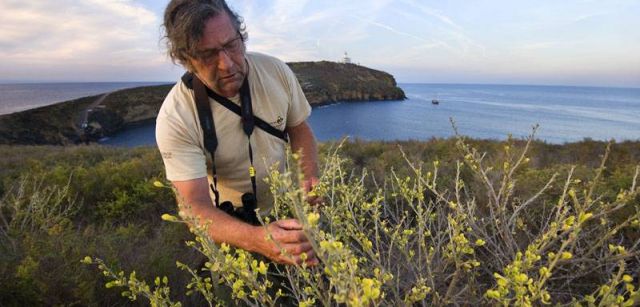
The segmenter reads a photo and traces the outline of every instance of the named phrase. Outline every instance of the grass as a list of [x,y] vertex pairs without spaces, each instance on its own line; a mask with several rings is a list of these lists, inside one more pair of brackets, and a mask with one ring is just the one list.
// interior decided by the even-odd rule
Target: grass
[[[295,162],[288,173],[271,175],[271,183],[282,188],[276,199],[279,214],[301,218],[324,264],[314,269],[298,267],[277,268],[292,287],[281,292],[300,305],[311,304],[329,305],[343,303],[350,305],[540,304],[549,301],[562,304],[593,300],[595,305],[636,298],[628,285],[638,286],[637,219],[640,202],[635,178],[640,154],[640,142],[615,143],[607,152],[607,143],[588,141],[557,146],[533,141],[520,164],[516,163],[527,145],[522,141],[503,142],[474,140],[432,140],[424,142],[365,142],[356,140],[342,144],[328,143],[321,146],[323,177],[318,191],[329,204],[319,210],[307,207],[296,183]],[[156,148],[125,149],[96,146],[60,147],[0,146],[0,199],[0,303],[7,306],[63,304],[68,305],[119,305],[131,303],[119,293],[125,290],[145,302],[144,296],[163,304],[170,301],[191,305],[207,304],[206,277],[233,276],[223,280],[238,301],[263,304],[282,302],[273,284],[271,290],[252,287],[266,280],[258,261],[253,267],[252,255],[212,244],[204,238],[195,238],[182,223],[167,223],[160,218],[163,213],[177,216],[172,190],[153,187],[153,181],[163,181],[163,166]],[[79,263],[88,254],[92,264],[99,258],[102,270],[109,270],[116,275],[100,275],[96,268]],[[205,260],[215,272],[197,270]],[[137,290],[116,287],[128,284],[132,279]],[[195,276],[184,267],[176,268],[176,260],[195,271]],[[184,286],[191,283],[193,294],[188,296]],[[608,152],[606,165],[600,163]]]

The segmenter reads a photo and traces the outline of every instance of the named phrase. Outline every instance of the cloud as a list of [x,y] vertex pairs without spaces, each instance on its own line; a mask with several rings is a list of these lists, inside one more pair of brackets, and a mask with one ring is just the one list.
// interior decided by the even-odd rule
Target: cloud
[[438,23],[429,31],[431,36],[440,38],[437,39],[438,45],[444,48],[460,57],[477,56],[484,56],[486,48],[468,35],[464,27],[455,22],[452,18],[441,11],[414,0],[404,0],[401,2],[409,5],[412,9],[403,11],[404,15],[415,20],[425,19],[425,16],[430,17]]
[[377,21],[369,20],[368,20],[364,18],[356,16],[354,16],[354,17],[364,22],[381,28],[389,31],[395,34],[412,38],[422,42],[430,42],[430,41],[426,39],[416,35],[409,33],[397,30],[394,28],[390,26]]
[[598,12],[596,13],[586,14],[575,17],[574,19],[569,22],[572,23],[576,23],[585,21],[593,19],[597,17],[601,17],[603,16],[610,15],[610,13],[608,12]]
[[387,0],[338,2],[332,4],[323,2],[280,0],[258,3],[244,0],[237,2],[235,6],[245,19],[250,36],[249,49],[274,55],[279,57],[286,61],[321,60],[339,60],[345,50],[352,51],[354,47],[369,43],[372,35],[368,30],[370,23],[354,17],[355,14],[374,18],[381,14],[391,1]]
[[535,51],[539,50],[557,48],[559,47],[568,45],[568,42],[543,41],[541,42],[532,42],[526,43],[519,45],[515,45],[513,48],[514,51],[524,51],[531,50]]
[[[49,69],[52,76],[54,70],[58,70],[58,78],[67,79],[77,73],[90,71],[89,67],[100,66],[122,67],[124,77],[126,70],[138,67],[147,67],[151,65],[162,65],[167,61],[159,46],[159,19],[154,13],[131,1],[125,0],[85,0],[81,1],[67,0],[50,1],[46,0],[24,1],[9,0],[0,2],[0,20],[4,20],[0,28],[0,55],[5,63],[0,65],[3,70],[14,75],[23,75],[45,73]],[[2,78],[20,79],[20,76],[6,76]]]
[[[597,71],[579,71],[601,77],[604,72],[618,70],[638,82],[637,75],[624,70],[638,67],[637,55],[639,48],[636,21],[630,17],[638,6],[638,0],[614,0],[610,2],[577,0],[563,2],[506,4],[499,1],[449,3],[412,0],[354,0],[350,1],[272,0],[266,1],[244,0],[227,0],[245,18],[249,34],[249,50],[270,54],[287,61],[340,60],[346,50],[355,62],[401,76],[403,71],[410,71],[418,77],[423,70],[438,76],[447,74],[483,80],[482,75],[491,76],[499,73],[505,76],[535,74],[554,76],[561,72],[583,67],[597,67]],[[38,80],[61,81],[174,80],[183,69],[171,64],[160,42],[160,15],[166,0],[0,0],[0,80]]]
[[402,1],[418,9],[422,13],[435,18],[436,19],[450,27],[458,31],[463,31],[463,28],[456,23],[449,17],[445,15],[440,11],[424,5],[416,1],[410,0],[412,1]]

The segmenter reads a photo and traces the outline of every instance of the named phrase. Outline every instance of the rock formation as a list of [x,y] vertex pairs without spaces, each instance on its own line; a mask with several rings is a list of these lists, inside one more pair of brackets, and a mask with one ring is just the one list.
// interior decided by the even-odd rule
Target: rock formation
[[346,64],[324,61],[320,62],[305,62],[289,63],[289,65],[296,75],[303,89],[307,98],[312,106],[333,103],[339,101],[361,101],[384,100],[402,100],[406,98],[403,91],[397,85],[393,76],[387,73],[371,69],[354,64]]

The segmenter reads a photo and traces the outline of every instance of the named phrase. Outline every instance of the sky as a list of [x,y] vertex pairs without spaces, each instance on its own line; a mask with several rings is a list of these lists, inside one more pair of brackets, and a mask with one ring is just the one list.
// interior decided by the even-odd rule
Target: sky
[[[340,61],[346,51],[354,63],[391,73],[401,83],[535,84],[640,87],[640,0],[522,0],[514,1],[482,0],[469,1],[393,0],[273,0],[228,0],[229,5],[244,18],[249,35],[248,50],[274,55],[285,61]],[[173,64],[167,55],[162,36],[162,16],[167,0],[0,0],[0,82],[137,81],[174,81],[183,73],[183,68]]]

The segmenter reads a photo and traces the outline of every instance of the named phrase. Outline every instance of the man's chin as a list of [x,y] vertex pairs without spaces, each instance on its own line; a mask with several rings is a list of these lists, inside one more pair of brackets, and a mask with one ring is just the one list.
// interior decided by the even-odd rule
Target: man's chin
[[241,81],[237,80],[225,82],[222,79],[222,82],[219,82],[218,90],[218,94],[219,94],[226,97],[232,97],[238,94],[242,83]]

